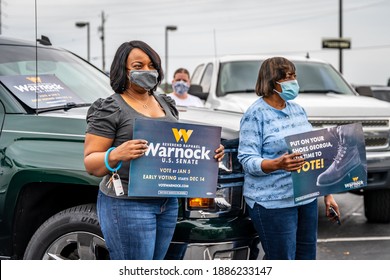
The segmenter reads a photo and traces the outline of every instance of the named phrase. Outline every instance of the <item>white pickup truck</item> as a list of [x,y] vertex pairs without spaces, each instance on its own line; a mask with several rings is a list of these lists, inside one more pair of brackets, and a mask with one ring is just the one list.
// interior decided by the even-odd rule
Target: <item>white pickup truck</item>
[[[367,155],[368,173],[368,186],[353,192],[364,195],[365,215],[369,222],[390,222],[390,148],[389,144],[390,130],[390,103],[370,97],[360,96],[342,76],[339,72],[326,62],[302,57],[286,57],[294,63],[297,69],[298,80],[300,87],[300,94],[295,101],[304,107],[314,128],[321,128],[358,122],[362,123],[364,132]],[[222,110],[244,112],[258,97],[254,91],[259,69],[262,61],[268,57],[260,56],[226,56],[221,58],[208,61],[197,66],[194,70],[190,92],[205,100],[206,107]],[[236,127],[239,124],[231,124]]]

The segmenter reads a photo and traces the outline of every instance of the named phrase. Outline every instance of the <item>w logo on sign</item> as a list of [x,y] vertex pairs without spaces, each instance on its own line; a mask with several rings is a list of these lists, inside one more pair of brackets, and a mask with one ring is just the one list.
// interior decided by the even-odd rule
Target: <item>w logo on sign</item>
[[25,79],[29,80],[34,83],[41,83],[41,78],[39,77],[28,77]]
[[182,129],[178,130],[177,128],[172,128],[172,130],[176,140],[176,142],[179,142],[181,138],[183,139],[186,144],[194,130],[188,130]]

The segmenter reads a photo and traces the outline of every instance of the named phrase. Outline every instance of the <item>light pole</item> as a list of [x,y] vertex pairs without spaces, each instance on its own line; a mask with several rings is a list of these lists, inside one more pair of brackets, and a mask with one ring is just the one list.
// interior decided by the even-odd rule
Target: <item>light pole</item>
[[175,26],[169,25],[171,26],[166,26],[165,31],[165,92],[169,91],[168,90],[168,31],[173,31],[177,30],[177,26]]
[[102,42],[102,69],[104,73],[105,71],[105,29],[104,27],[106,19],[105,16],[104,11],[102,11],[101,16],[101,27],[100,25],[98,29],[101,33],[101,37],[100,38]]
[[75,23],[76,27],[82,28],[86,26],[87,26],[87,60],[90,61],[90,23],[88,22],[77,22]]

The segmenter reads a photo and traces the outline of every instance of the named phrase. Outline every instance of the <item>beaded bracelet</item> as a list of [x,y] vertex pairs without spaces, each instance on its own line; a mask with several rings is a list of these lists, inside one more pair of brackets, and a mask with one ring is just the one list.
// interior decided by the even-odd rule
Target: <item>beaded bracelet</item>
[[116,148],[114,147],[112,147],[108,149],[105,154],[104,162],[107,169],[112,172],[116,172],[120,169],[122,165],[122,161],[119,161],[118,165],[114,168],[111,168],[109,165],[108,159],[109,155],[110,152]]

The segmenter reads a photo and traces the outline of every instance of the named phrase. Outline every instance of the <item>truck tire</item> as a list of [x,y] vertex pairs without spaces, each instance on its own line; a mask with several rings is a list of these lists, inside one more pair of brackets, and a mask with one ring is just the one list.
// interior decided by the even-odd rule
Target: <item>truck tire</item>
[[374,191],[368,191],[364,193],[364,203],[365,215],[368,222],[386,223],[390,222],[390,190],[376,190]]
[[81,205],[64,210],[51,217],[39,227],[31,239],[27,247],[24,255],[24,259],[33,260],[64,260],[68,259],[73,260],[93,260],[98,259],[100,260],[109,259],[109,254],[104,241],[99,224],[95,204]]

